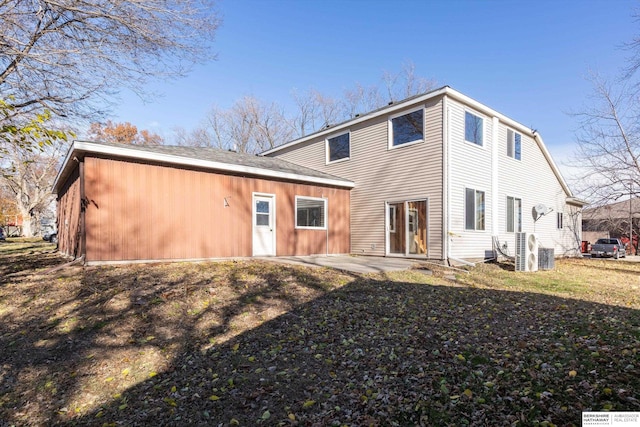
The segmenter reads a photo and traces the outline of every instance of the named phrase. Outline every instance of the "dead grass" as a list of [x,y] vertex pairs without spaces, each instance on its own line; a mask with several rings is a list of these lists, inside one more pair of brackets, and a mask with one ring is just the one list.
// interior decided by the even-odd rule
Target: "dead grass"
[[638,356],[640,349],[640,264],[599,260],[558,260],[554,271],[527,274],[511,272],[507,266],[481,265],[451,283],[440,270],[429,276],[416,271],[377,275],[351,275],[328,269],[313,269],[261,262],[184,263],[81,268],[73,266],[45,276],[41,273],[62,262],[48,244],[37,242],[0,243],[0,418],[7,425],[173,425],[196,424],[227,425],[543,425],[580,425],[580,410],[640,410]]

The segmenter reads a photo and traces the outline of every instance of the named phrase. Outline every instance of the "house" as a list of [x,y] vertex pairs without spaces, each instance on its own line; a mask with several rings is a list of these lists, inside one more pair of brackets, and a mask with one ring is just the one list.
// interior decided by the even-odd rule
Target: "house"
[[69,150],[54,183],[58,203],[57,220],[59,247],[61,252],[90,264],[95,263],[171,260],[195,260],[228,257],[327,254],[349,253],[349,202],[351,181],[275,158],[260,157],[207,148],[156,146],[142,146],[75,141]]
[[583,214],[582,229],[583,239],[593,243],[599,238],[605,238],[609,237],[620,238],[624,244],[629,244],[630,224],[632,224],[633,238],[633,248],[627,249],[630,254],[637,252],[638,242],[638,232],[640,213],[640,198],[634,198],[600,206],[584,209]]
[[156,146],[137,146],[76,141],[70,149],[53,186],[58,197],[58,235],[60,251],[89,263],[167,260],[194,260],[227,257],[339,254],[345,253],[430,259],[458,262],[496,257],[496,248],[514,255],[516,232],[535,233],[540,246],[553,249],[556,256],[580,254],[582,201],[573,196],[538,133],[447,86],[395,103],[274,148],[257,157],[207,148]]
[[539,133],[449,87],[444,87],[395,103],[268,150],[262,155],[283,160],[346,179],[354,183],[350,198],[350,247],[353,254],[411,257],[454,261],[494,258],[496,243],[507,253],[514,254],[516,232],[535,233],[540,246],[553,249],[556,256],[580,254],[581,208],[585,203],[574,197],[546,148]]

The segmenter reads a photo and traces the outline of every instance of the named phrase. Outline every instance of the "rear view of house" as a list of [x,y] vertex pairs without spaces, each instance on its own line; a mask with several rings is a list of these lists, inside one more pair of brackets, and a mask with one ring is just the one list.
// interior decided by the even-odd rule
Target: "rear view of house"
[[356,185],[351,192],[351,252],[357,254],[425,258],[446,260],[481,259],[495,256],[496,244],[507,253],[514,253],[516,232],[535,233],[541,246],[554,249],[556,255],[573,255],[579,253],[581,209],[584,203],[573,196],[537,132],[448,87],[404,100],[269,150],[263,155],[282,159],[352,181]]
[[58,196],[58,224],[60,248],[66,254],[94,262],[194,259],[226,257],[333,254],[345,253],[457,261],[493,258],[497,251],[515,256],[517,233],[535,234],[535,243],[558,256],[579,254],[581,235],[581,209],[584,203],[573,196],[537,132],[449,87],[442,88],[395,103],[274,148],[257,157],[218,150],[161,146],[145,147],[83,142],[76,142],[70,150],[54,185]]

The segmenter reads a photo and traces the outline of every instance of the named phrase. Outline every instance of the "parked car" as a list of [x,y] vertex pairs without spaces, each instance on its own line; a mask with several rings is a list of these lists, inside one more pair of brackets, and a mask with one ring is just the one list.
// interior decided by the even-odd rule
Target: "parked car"
[[615,238],[600,238],[591,247],[591,253],[590,251],[592,257],[612,257],[616,259],[626,257],[626,248],[624,244],[619,239]]
[[47,233],[43,236],[43,240],[53,243],[57,243],[57,233],[56,231],[52,231],[54,232]]
[[0,229],[0,241],[5,241],[6,239],[4,231],[1,227]]

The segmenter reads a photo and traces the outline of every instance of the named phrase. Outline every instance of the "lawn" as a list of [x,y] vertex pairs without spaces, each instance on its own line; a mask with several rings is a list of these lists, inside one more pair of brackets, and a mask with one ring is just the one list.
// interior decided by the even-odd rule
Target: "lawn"
[[515,273],[510,265],[486,264],[457,274],[455,282],[444,277],[451,274],[437,267],[430,276],[419,270],[388,274],[363,275],[254,261],[157,264],[51,269],[65,262],[49,244],[34,241],[0,243],[0,426],[9,425],[274,425],[324,426],[489,425],[580,425],[581,410],[640,411],[640,264],[608,260],[556,260],[556,270],[533,273]]

